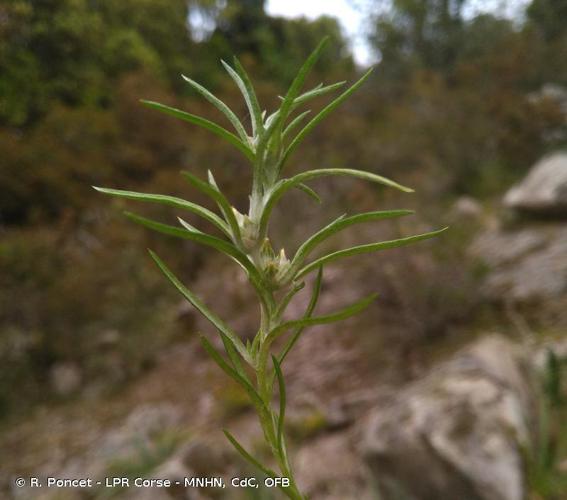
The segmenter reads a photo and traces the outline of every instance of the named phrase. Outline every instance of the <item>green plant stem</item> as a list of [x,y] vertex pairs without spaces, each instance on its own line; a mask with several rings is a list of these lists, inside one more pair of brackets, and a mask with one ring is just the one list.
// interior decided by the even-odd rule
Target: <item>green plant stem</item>
[[269,363],[271,342],[265,340],[269,331],[280,324],[281,320],[272,311],[262,308],[262,316],[261,327],[258,333],[259,347],[255,365],[257,388],[259,394],[264,404],[261,408],[257,407],[260,423],[265,439],[269,445],[271,452],[279,467],[282,477],[289,479],[290,485],[281,490],[289,498],[295,500],[304,500],[305,498],[300,492],[296,483],[286,449],[285,433],[282,433],[281,442],[278,433],[278,420],[279,416],[273,407],[272,401],[273,397],[273,377],[269,368]]

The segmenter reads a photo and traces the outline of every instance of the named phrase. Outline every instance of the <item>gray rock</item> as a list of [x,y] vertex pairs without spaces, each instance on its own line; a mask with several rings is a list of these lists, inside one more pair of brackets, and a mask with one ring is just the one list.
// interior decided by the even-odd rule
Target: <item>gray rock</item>
[[486,277],[481,291],[488,299],[500,301],[520,302],[537,301],[562,301],[567,295],[567,226],[559,224],[537,225],[516,231],[488,230],[481,234],[473,243],[470,250],[471,256],[481,258],[491,270]]
[[445,500],[452,497],[461,500],[521,500],[525,498],[522,456],[521,449],[529,449],[536,438],[532,433],[534,422],[535,394],[532,389],[531,374],[529,361],[521,349],[503,338],[492,336],[481,341],[443,365],[420,381],[412,384],[393,397],[389,405],[381,406],[371,412],[363,427],[359,446],[386,500],[393,498],[406,498],[414,500]]
[[567,152],[557,152],[545,157],[536,164],[522,182],[509,190],[504,197],[504,205],[514,210],[547,216],[558,216],[567,219]]
[[481,218],[483,213],[483,209],[481,204],[475,199],[471,197],[467,196],[460,196],[455,202],[451,208],[450,215],[455,219],[468,219],[477,220]]
[[352,444],[350,436],[346,433],[333,433],[319,437],[300,449],[297,454],[295,467],[298,484],[303,492],[312,500],[343,500],[347,499],[370,500],[377,498],[369,489],[370,483],[367,470]]

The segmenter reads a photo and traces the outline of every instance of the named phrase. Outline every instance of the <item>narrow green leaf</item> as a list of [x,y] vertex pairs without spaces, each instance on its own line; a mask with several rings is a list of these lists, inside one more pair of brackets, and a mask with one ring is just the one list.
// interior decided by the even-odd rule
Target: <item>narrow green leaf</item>
[[267,477],[274,478],[278,475],[272,470],[268,468],[263,465],[248,452],[244,449],[242,445],[236,440],[228,430],[223,429],[224,434],[234,447],[237,451],[244,459],[264,473]]
[[296,294],[304,288],[305,284],[304,282],[298,282],[300,283],[295,283],[293,287],[287,293],[283,298],[276,311],[274,316],[277,318],[281,316],[285,311],[290,302]]
[[282,333],[289,329],[330,323],[346,319],[356,314],[366,308],[370,303],[374,301],[378,294],[373,294],[365,298],[335,313],[327,315],[304,318],[297,320],[293,320],[285,322],[271,330],[266,337],[266,342],[271,343]]
[[243,366],[239,355],[234,345],[230,339],[224,333],[220,332],[221,338],[227,354],[235,370],[248,384],[252,385],[248,376]]
[[251,80],[245,69],[236,56],[233,56],[233,61],[234,67],[241,78],[244,84],[251,103],[251,115],[256,124],[256,133],[262,134],[262,112]]
[[117,197],[166,205],[186,210],[199,215],[214,225],[229,237],[231,235],[225,222],[214,213],[207,209],[191,202],[176,197],[165,195],[141,193],[114,189],[102,188],[93,186],[94,189],[105,194]]
[[177,237],[194,241],[217,249],[231,258],[243,268],[247,274],[251,283],[256,291],[259,298],[267,308],[273,308],[274,304],[270,294],[266,292],[265,287],[262,282],[262,278],[258,271],[248,257],[231,243],[201,232],[196,232],[157,222],[126,211],[124,214],[135,222],[158,232]]
[[[323,87],[323,83],[319,83],[319,84],[314,87],[314,88],[307,92],[306,93],[314,91],[322,88]],[[280,95],[278,95],[278,99],[283,102],[285,99],[285,97]]]
[[201,335],[200,337],[203,347],[211,357],[224,372],[242,386],[248,394],[257,408],[265,408],[265,404],[253,386],[235,370],[231,368],[221,355],[215,349],[205,336]]
[[352,225],[377,220],[400,217],[414,214],[414,211],[408,210],[392,210],[388,211],[375,211],[358,214],[348,217],[347,218],[344,214],[313,235],[309,238],[300,246],[292,260],[289,270],[282,279],[284,281],[288,278],[293,277],[308,255],[321,243],[338,232]]
[[278,380],[279,394],[279,412],[277,426],[277,441],[280,452],[282,455],[284,453],[283,446],[283,434],[285,418],[286,402],[286,394],[285,383],[282,371],[279,363],[276,357],[272,354],[272,360],[274,367],[275,373]]
[[319,58],[322,51],[329,40],[329,36],[325,36],[303,64],[293,81],[286,95],[280,108],[280,113],[277,119],[283,123],[286,120],[303,85],[306,77],[309,72]]
[[243,153],[250,161],[254,161],[255,155],[251,148],[238,137],[217,124],[206,119],[156,102],[144,100],[140,101],[145,105],[149,107],[204,128],[210,131],[229,142]]
[[[261,157],[265,148],[272,137],[275,131],[281,129],[293,108],[294,102],[303,84],[308,73],[319,57],[324,47],[328,41],[330,37],[324,37],[302,66],[293,81],[287,93],[279,110],[273,115],[274,117],[262,138],[259,142],[256,150],[257,154]],[[275,138],[279,140],[277,132]]]
[[185,75],[182,75],[182,78],[222,113],[223,113],[233,126],[243,142],[246,144],[248,140],[247,134],[241,122],[235,114],[223,101],[219,99],[204,87]]
[[305,193],[312,198],[318,203],[321,205],[322,201],[319,195],[311,188],[305,184],[301,183],[296,186],[296,188],[297,188]]
[[[304,314],[303,319],[311,318],[317,304],[320,295],[323,272],[323,267],[320,265],[314,284],[311,298],[307,308]],[[297,327],[285,346],[280,356],[279,360],[280,366],[301,335],[305,328],[304,326]]]
[[230,202],[218,188],[210,171],[208,172],[210,182],[206,183],[187,171],[182,171],[181,173],[190,184],[214,200],[220,209],[232,232],[232,237],[236,244],[240,245],[241,239],[240,230]]
[[251,365],[251,360],[244,346],[234,331],[220,318],[214,313],[194,294],[181,282],[165,264],[153,251],[149,250],[150,255],[161,271],[174,286],[194,307],[224,335],[229,339],[243,358]]
[[292,153],[299,145],[313,128],[343,102],[363,84],[370,75],[374,68],[370,68],[361,78],[348,89],[319,112],[299,133],[293,140],[286,150],[283,157],[280,168],[280,172],[286,161]]
[[265,236],[267,229],[270,215],[273,208],[279,199],[289,190],[297,185],[313,179],[329,176],[348,176],[358,178],[398,189],[405,192],[414,192],[410,188],[403,186],[389,179],[379,175],[364,171],[352,169],[338,168],[321,169],[306,171],[289,178],[281,180],[276,184],[270,193],[260,220],[260,235]]
[[238,60],[234,57],[233,61],[236,69],[234,69],[224,61],[221,60],[222,65],[234,81],[242,94],[244,98],[249,111],[252,125],[252,135],[255,136],[262,129],[262,113],[252,84],[246,72]]
[[189,231],[191,232],[204,234],[206,234],[201,231],[200,231],[196,228],[180,217],[177,218],[181,225],[183,227]]
[[223,253],[231,257],[239,262],[247,259],[232,243],[196,230],[191,230],[189,225],[184,229],[155,221],[130,212],[123,212],[127,217],[137,223],[155,231],[172,236],[193,241],[214,248]]
[[347,81],[342,81],[336,83],[325,86],[320,85],[312,89],[297,97],[294,101],[294,107],[302,104],[314,98],[319,97],[326,94],[331,92],[343,86]]
[[306,110],[295,117],[284,130],[282,136],[282,140],[285,140],[290,133],[302,122],[307,115],[311,113],[311,111],[310,110]]
[[172,236],[193,241],[216,249],[228,256],[240,265],[247,273],[260,298],[267,303],[268,299],[261,284],[261,277],[257,270],[247,256],[239,250],[231,243],[201,232],[195,232],[190,230],[184,229],[154,221],[126,211],[125,215],[135,222],[158,232]]
[[433,238],[449,228],[446,227],[439,230],[422,234],[399,239],[357,246],[335,252],[317,259],[301,269],[298,272],[293,279],[298,279],[322,265],[327,264],[341,258],[360,254],[372,252],[405,246],[423,240]]
[[[272,113],[265,119],[264,123],[264,127],[265,129],[269,129],[272,124],[276,118],[277,118],[280,113],[279,109]],[[265,115],[265,111],[263,115],[264,117]]]

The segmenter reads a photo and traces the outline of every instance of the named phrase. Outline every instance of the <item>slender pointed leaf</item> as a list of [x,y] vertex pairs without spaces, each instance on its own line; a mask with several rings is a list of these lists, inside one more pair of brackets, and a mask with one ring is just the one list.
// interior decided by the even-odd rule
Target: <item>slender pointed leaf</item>
[[245,255],[236,248],[233,244],[229,242],[202,232],[189,229],[190,225],[184,229],[155,221],[130,212],[124,212],[125,215],[135,222],[155,231],[172,236],[197,242],[215,249],[223,253],[244,264],[247,259]]
[[306,110],[295,117],[284,130],[282,135],[282,139],[285,140],[290,133],[302,122],[307,115],[311,113],[311,111],[310,110]]
[[268,129],[273,122],[273,120],[275,120],[279,114],[280,110],[278,109],[272,113],[265,119],[264,124],[265,129]]
[[215,349],[205,336],[201,335],[200,337],[203,347],[211,357],[224,372],[242,386],[248,394],[257,408],[265,408],[265,404],[253,386],[235,370],[231,368],[222,356]]
[[342,81],[336,83],[325,86],[320,85],[312,89],[297,97],[294,101],[294,107],[302,104],[314,98],[319,97],[326,94],[331,92],[343,86],[347,81]]
[[224,334],[220,331],[221,338],[227,354],[235,370],[248,384],[252,385],[244,367],[241,362],[241,359],[234,345],[230,339]]
[[313,235],[309,238],[300,246],[292,260],[289,270],[286,274],[286,277],[281,277],[284,282],[288,276],[290,278],[295,274],[306,258],[318,245],[328,238],[340,231],[352,225],[371,221],[406,216],[415,213],[411,210],[391,210],[389,211],[375,211],[358,214],[348,217],[344,215],[341,216]]
[[[294,102],[303,84],[308,73],[319,57],[325,45],[327,44],[329,37],[322,38],[322,40],[304,63],[293,81],[287,93],[279,110],[274,114],[274,118],[271,122],[265,133],[261,139],[256,150],[258,155],[262,156],[264,150],[275,131],[281,128],[288,117],[293,108]],[[276,133],[276,140],[279,137]]]
[[216,191],[220,192],[220,190],[217,183],[211,170],[207,170],[207,175],[209,184],[213,186]]
[[378,294],[373,294],[365,298],[335,313],[327,315],[304,318],[297,320],[293,320],[285,322],[271,330],[266,337],[266,342],[271,343],[282,333],[289,329],[330,323],[346,319],[365,309],[370,303],[374,301]]
[[270,304],[269,298],[266,294],[261,284],[262,279],[257,270],[247,256],[239,250],[232,244],[228,242],[201,232],[196,232],[157,222],[126,211],[125,215],[135,222],[161,233],[197,242],[214,248],[227,255],[240,265],[247,273],[251,282],[262,301],[266,304]]
[[180,217],[177,218],[181,225],[183,227],[187,230],[191,232],[204,234],[206,234],[200,231],[196,228]]
[[280,168],[280,171],[286,161],[293,152],[305,138],[310,131],[321,121],[343,102],[363,84],[370,75],[374,68],[370,68],[361,78],[348,89],[319,112],[299,133],[293,140],[286,150],[284,154]]
[[219,317],[214,313],[194,294],[181,282],[165,264],[153,251],[149,250],[150,255],[161,271],[181,294],[208,320],[224,335],[229,339],[243,358],[249,363],[251,363],[251,359],[246,351],[244,346],[234,331]]
[[322,201],[319,195],[311,188],[305,184],[301,183],[296,186],[296,188],[302,191],[312,198],[318,203],[321,205]]
[[432,238],[444,232],[448,228],[447,227],[434,231],[418,235],[376,243],[362,245],[335,252],[319,258],[299,270],[293,279],[298,279],[322,265],[327,264],[341,258],[361,254],[399,247],[405,246],[416,242]]
[[186,210],[196,214],[200,216],[213,224],[225,234],[231,237],[227,225],[223,220],[214,213],[207,209],[191,202],[176,197],[165,195],[142,193],[121,190],[96,187],[93,186],[94,190],[117,197],[166,205]]
[[248,257],[231,243],[201,232],[196,232],[157,222],[126,211],[125,215],[135,222],[158,232],[169,235],[190,240],[215,248],[230,257],[242,267],[247,274],[262,303],[268,308],[274,308],[273,300],[268,292],[266,292],[265,287],[262,282],[262,278],[258,271]]
[[233,126],[243,142],[246,144],[248,140],[247,134],[241,122],[235,114],[223,101],[219,99],[204,87],[185,75],[181,77],[222,113],[223,113]]
[[290,302],[296,294],[304,288],[306,282],[300,282],[295,284],[289,292],[285,295],[277,309],[274,317],[281,317]]
[[[320,295],[323,272],[323,267],[320,265],[313,288],[311,299],[302,319],[307,319],[311,317],[315,309]],[[304,326],[297,327],[285,346],[279,358],[279,363],[281,365],[292,348],[298,340],[305,328]]]
[[275,185],[270,194],[260,221],[260,235],[265,235],[270,215],[273,208],[279,199],[290,189],[300,184],[313,179],[328,176],[348,176],[362,179],[398,189],[405,192],[413,192],[412,189],[399,184],[389,179],[379,175],[364,171],[352,169],[339,168],[337,169],[334,168],[330,169],[319,169],[303,172],[292,177],[281,180]]
[[256,133],[261,134],[262,132],[262,117],[261,108],[251,80],[245,69],[236,56],[233,56],[233,61],[234,67],[244,84],[251,103],[251,116],[256,123]]
[[[308,90],[310,91],[305,92],[305,94],[321,89],[323,87],[323,83],[319,83],[319,84],[314,87],[315,88]],[[285,97],[280,95],[278,95],[278,99],[279,99],[283,102],[285,99]],[[296,100],[299,99],[298,97]],[[304,95],[303,93],[302,95]]]
[[329,40],[329,36],[323,38],[315,49],[303,64],[293,81],[286,95],[280,108],[280,113],[277,119],[283,123],[287,118],[298,95],[304,83],[306,76],[319,58],[322,51]]
[[283,435],[285,418],[286,402],[286,394],[285,383],[282,371],[279,363],[276,357],[272,354],[272,360],[274,367],[275,373],[278,380],[279,394],[279,411],[277,425],[277,440],[278,446],[280,453],[284,453],[283,446]]
[[196,188],[213,199],[217,204],[229,226],[232,232],[232,237],[240,244],[241,239],[240,230],[231,205],[227,198],[222,193],[218,188],[209,170],[209,178],[213,182],[206,183],[187,171],[182,171],[181,174]]
[[210,131],[229,142],[243,153],[249,160],[254,161],[255,155],[251,148],[238,137],[212,121],[206,119],[181,110],[152,101],[143,100],[140,102],[149,107],[204,128]]
[[252,135],[256,136],[257,132],[261,129],[262,120],[261,115],[262,115],[258,101],[250,80],[240,63],[235,58],[234,62],[236,71],[228,64],[225,61],[221,60],[222,65],[234,81],[242,94],[244,98],[249,111],[252,125]]
[[263,465],[248,452],[244,449],[242,445],[236,440],[228,430],[223,429],[224,434],[231,443],[238,453],[247,461],[252,465],[261,471],[267,476],[273,478],[277,477],[277,474],[272,470],[268,468]]

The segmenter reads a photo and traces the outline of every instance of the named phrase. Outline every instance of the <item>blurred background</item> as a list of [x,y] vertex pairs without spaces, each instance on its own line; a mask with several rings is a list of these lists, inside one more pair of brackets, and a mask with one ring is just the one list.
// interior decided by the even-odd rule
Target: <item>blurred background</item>
[[[213,91],[247,121],[245,104],[219,62],[236,54],[252,76],[262,106],[273,110],[303,61],[325,34],[332,40],[309,78],[308,86],[342,80],[354,81],[370,63],[377,67],[369,81],[311,135],[289,165],[289,173],[308,168],[350,167],[379,173],[416,188],[416,195],[399,194],[357,181],[328,179],[312,184],[324,199],[321,207],[300,192],[288,195],[275,215],[273,238],[291,254],[305,237],[340,214],[385,208],[415,208],[416,215],[395,224],[381,222],[356,228],[329,242],[328,249],[452,226],[442,237],[416,246],[347,260],[326,270],[320,311],[332,310],[376,290],[379,300],[356,319],[307,331],[284,370],[289,380],[289,428],[299,481],[313,499],[567,499],[567,439],[564,380],[567,324],[567,143],[567,0],[336,0],[305,2],[250,0],[2,0],[0,10],[0,498],[90,499],[109,498],[276,498],[273,493],[208,490],[159,491],[106,489],[42,491],[14,487],[17,476],[100,477],[107,475],[161,477],[251,474],[224,443],[220,427],[228,427],[260,456],[267,455],[247,399],[202,353],[196,332],[215,333],[160,275],[145,251],[151,247],[244,338],[252,336],[259,315],[243,276],[229,261],[193,244],[153,234],[122,217],[125,208],[174,222],[174,210],[109,199],[91,189],[92,185],[175,195],[207,205],[208,201],[181,181],[181,168],[203,177],[209,168],[238,209],[245,212],[251,174],[241,155],[206,132],[141,106],[139,99],[159,101],[220,122],[222,118],[180,78],[184,73]],[[301,316],[308,294],[292,303],[292,311]]]

